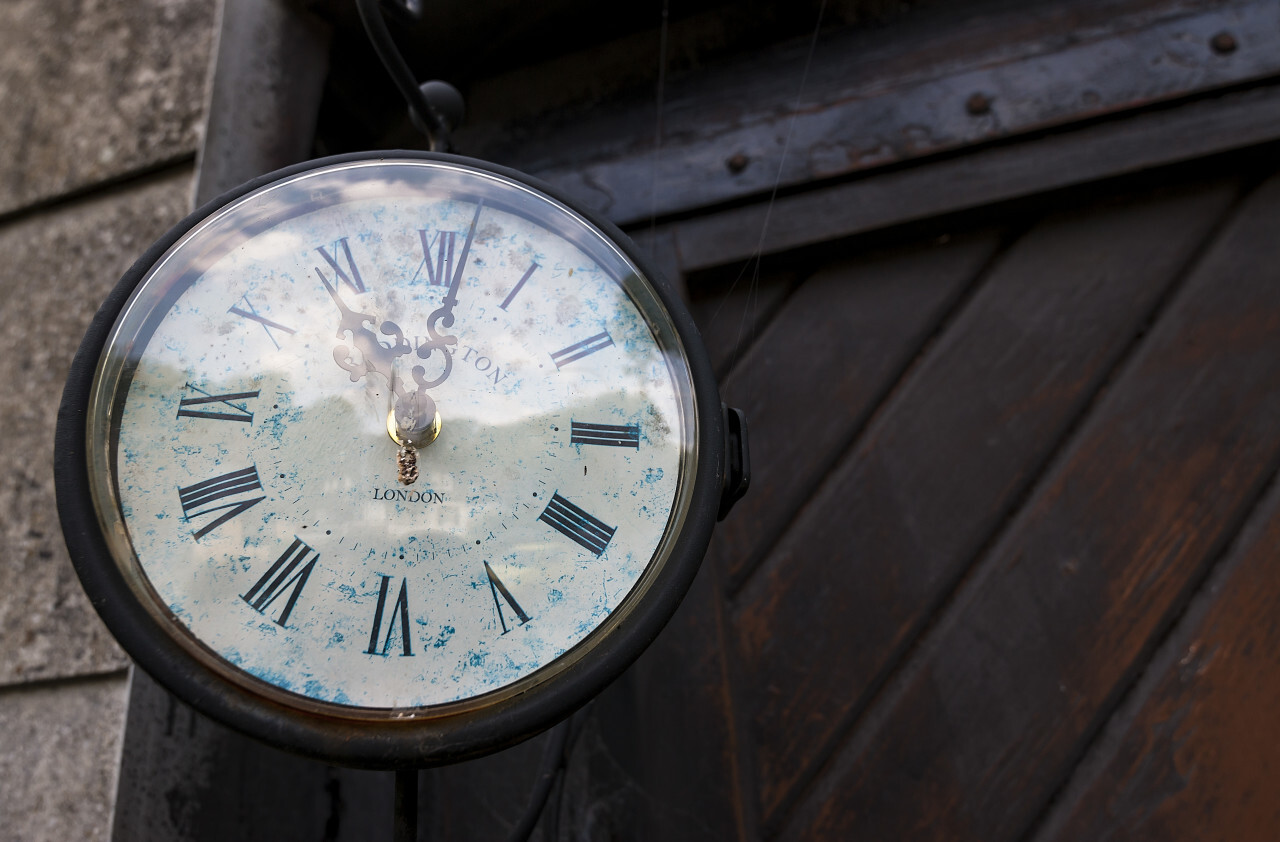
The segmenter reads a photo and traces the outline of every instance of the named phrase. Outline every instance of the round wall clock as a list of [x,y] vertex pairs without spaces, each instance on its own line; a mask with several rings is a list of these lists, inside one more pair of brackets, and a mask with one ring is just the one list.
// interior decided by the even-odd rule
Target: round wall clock
[[335,157],[274,173],[213,202],[176,227],[129,271],[99,312],[73,364],[57,422],[57,492],[64,533],[85,589],[112,632],[142,667],[182,699],[215,718],[283,748],[346,764],[401,768],[454,761],[506,746],[548,727],[596,694],[640,653],[674,611],[701,562],[717,513],[745,491],[745,436],[739,412],[724,409],[686,309],[617,230],[515,172],[446,154],[399,152]]

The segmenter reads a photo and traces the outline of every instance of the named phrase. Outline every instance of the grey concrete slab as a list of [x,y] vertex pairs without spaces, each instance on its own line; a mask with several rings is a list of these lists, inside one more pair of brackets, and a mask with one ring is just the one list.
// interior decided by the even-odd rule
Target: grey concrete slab
[[247,738],[203,716],[177,700],[135,666],[132,675],[125,735],[119,766],[119,784],[111,838],[123,842],[277,842],[281,840],[327,840],[331,842],[359,842],[391,839],[393,773],[336,768],[290,755]]
[[70,361],[94,312],[123,272],[153,241],[186,213],[193,171],[186,166],[95,198],[36,213],[0,227],[0,290],[5,298],[0,314],[0,424],[5,434],[0,452],[0,685],[118,670],[128,663],[84,597],[63,543],[54,503],[53,442],[57,409]]
[[112,807],[115,797],[118,755],[125,709],[126,674],[122,672],[91,679],[0,689],[0,823],[0,842],[31,842],[35,840],[109,840]]
[[0,5],[0,114],[0,213],[195,153],[202,123],[216,0],[139,0],[135,2],[85,3],[78,0],[8,0]]

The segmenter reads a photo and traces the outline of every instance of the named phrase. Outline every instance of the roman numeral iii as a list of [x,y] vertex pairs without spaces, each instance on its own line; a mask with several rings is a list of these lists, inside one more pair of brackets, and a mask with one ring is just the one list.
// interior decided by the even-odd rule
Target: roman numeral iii
[[639,425],[616,425],[585,423],[574,420],[571,424],[571,444],[579,444],[639,448]]
[[275,621],[279,626],[285,626],[319,557],[314,550],[295,536],[292,543],[242,598],[259,613],[263,613],[291,585],[292,590],[279,616]]
[[[193,534],[197,541],[212,530],[261,502],[266,496],[260,496],[235,500],[228,499],[262,490],[256,466],[227,473],[184,488],[179,488],[179,496],[184,515],[187,521],[222,510],[228,510]],[[229,502],[212,505],[224,499]]]
[[598,557],[604,552],[616,530],[556,493],[538,518]]

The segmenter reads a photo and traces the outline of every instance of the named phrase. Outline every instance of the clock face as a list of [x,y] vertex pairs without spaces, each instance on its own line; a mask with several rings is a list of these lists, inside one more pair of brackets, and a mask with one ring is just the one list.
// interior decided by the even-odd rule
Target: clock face
[[[355,160],[295,174],[227,205],[187,231],[146,272],[110,333],[94,380],[87,427],[93,501],[115,564],[143,609],[197,664],[251,694],[327,716],[377,719],[476,709],[553,679],[581,659],[638,605],[667,562],[689,511],[697,463],[695,399],[682,343],[664,305],[634,262],[598,229],[564,206],[514,180],[444,160]],[[418,471],[413,483],[402,464],[407,440]],[[438,412],[438,436],[419,435]]]

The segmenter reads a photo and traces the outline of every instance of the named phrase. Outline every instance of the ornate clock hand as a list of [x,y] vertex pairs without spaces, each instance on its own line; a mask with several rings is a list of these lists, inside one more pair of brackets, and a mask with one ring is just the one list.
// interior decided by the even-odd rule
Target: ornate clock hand
[[425,366],[414,366],[411,373],[420,388],[434,388],[446,381],[452,371],[452,351],[448,346],[457,344],[457,337],[449,334],[441,334],[436,325],[442,325],[446,329],[451,328],[455,321],[453,309],[457,302],[457,295],[466,266],[480,215],[484,207],[483,198],[477,204],[457,266],[453,271],[448,290],[439,307],[430,314],[427,325],[429,339],[419,346],[416,353],[420,359],[427,360],[438,350],[444,357],[442,370],[438,377],[427,381]]
[[[384,321],[380,327],[380,333],[394,339],[390,347],[383,345],[371,328],[377,321],[373,315],[357,312],[347,306],[336,288],[316,269],[321,281],[341,313],[338,329],[335,334],[340,340],[350,331],[352,348],[343,343],[334,347],[333,357],[338,366],[350,373],[350,380],[354,383],[371,371],[385,376],[397,395],[403,395],[403,388],[397,391],[394,375],[394,363],[396,358],[410,353],[412,348],[399,327],[391,321]],[[358,350],[361,358],[359,362],[353,360],[352,350]]]

